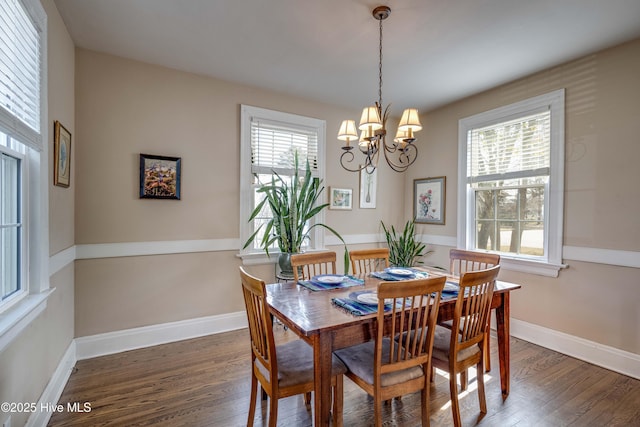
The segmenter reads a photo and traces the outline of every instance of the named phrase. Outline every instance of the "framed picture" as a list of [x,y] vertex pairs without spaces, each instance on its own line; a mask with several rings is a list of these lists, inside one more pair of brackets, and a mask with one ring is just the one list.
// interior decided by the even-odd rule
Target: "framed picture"
[[64,187],[70,187],[70,175],[71,139],[71,135],[69,132],[59,121],[54,121],[54,185]]
[[140,154],[140,190],[139,198],[180,199],[181,158],[152,155],[144,154]]
[[445,207],[446,185],[446,177],[437,177],[414,180],[414,214],[416,223],[445,224]]
[[377,168],[372,171],[374,172],[368,173],[366,168],[360,171],[360,208],[365,209],[371,209],[376,208],[376,199],[377,177]]
[[331,187],[330,190],[330,196],[329,207],[330,209],[347,210],[352,210],[352,189],[339,188],[335,188]]

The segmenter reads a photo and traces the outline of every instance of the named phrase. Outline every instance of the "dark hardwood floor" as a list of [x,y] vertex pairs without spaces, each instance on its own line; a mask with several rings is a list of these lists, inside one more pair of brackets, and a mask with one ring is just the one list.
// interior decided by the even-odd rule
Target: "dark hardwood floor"
[[[249,401],[250,376],[249,339],[246,329],[102,357],[79,361],[62,395],[60,403],[90,403],[92,411],[81,413],[60,412],[52,416],[49,426],[139,426],[147,425],[176,426],[246,426]],[[511,344],[511,394],[504,403],[501,398],[495,342],[492,346],[493,370],[485,376],[488,412],[482,419],[478,419],[479,412],[475,376],[472,372],[469,390],[460,396],[463,426],[622,426],[640,426],[640,380],[636,380],[512,337]],[[371,426],[373,413],[372,399],[345,377],[344,408],[344,425],[348,427]],[[393,401],[383,407],[384,426],[420,426],[419,392]],[[449,403],[448,379],[437,370],[436,380],[431,390],[431,426],[453,426]],[[311,409],[305,405],[300,395],[281,400],[278,426],[309,426],[313,423]],[[265,425],[267,405],[263,403],[257,407],[255,425]],[[293,333],[276,326],[277,341],[284,341],[296,338]]]

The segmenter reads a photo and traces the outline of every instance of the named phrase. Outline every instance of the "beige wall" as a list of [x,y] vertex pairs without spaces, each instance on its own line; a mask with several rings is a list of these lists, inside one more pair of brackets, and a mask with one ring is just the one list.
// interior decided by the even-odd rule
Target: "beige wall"
[[[307,101],[293,97],[85,50],[76,50],[76,140],[80,141],[76,153],[76,244],[85,244],[210,239],[238,239],[240,222],[247,219],[239,217],[240,105],[247,104],[326,120],[327,162],[325,185],[354,188],[354,211],[326,211],[325,222],[345,235],[377,233],[380,220],[397,221],[402,218],[402,176],[382,167],[379,174],[378,198],[389,202],[375,209],[359,210],[358,205],[358,175],[344,171],[339,165],[340,145],[335,137],[341,120],[348,117],[356,118],[358,111]],[[80,260],[76,262],[76,337],[136,327],[238,311],[243,309],[237,276],[237,247],[230,250],[203,254],[184,254]],[[182,157],[181,201],[138,199],[139,153]],[[257,267],[268,281],[273,277],[273,266]]]
[[[58,272],[50,278],[50,284],[55,291],[48,300],[47,307],[0,355],[0,402],[37,402],[73,338],[74,330],[74,267],[69,265]],[[74,136],[74,46],[52,0],[42,0],[48,19],[48,99],[49,121],[48,131],[49,165],[53,164],[53,120],[59,120]],[[49,192],[50,241],[50,255],[74,245],[74,192],[75,178],[73,174],[71,187],[67,189],[50,185]],[[12,413],[11,426],[23,426],[30,413]],[[72,141],[72,175],[74,172],[76,142],[75,137]]]
[[[336,163],[341,150],[334,136],[340,120],[357,112],[257,89],[79,49],[76,53],[76,137],[80,142],[77,154],[76,244],[89,244],[146,241],[237,238],[240,219],[238,213],[239,105],[243,103],[320,118],[327,120],[327,186],[358,187],[357,177],[342,170]],[[456,236],[457,134],[458,119],[562,87],[566,88],[566,150],[565,245],[638,251],[638,223],[633,213],[637,206],[639,176],[629,162],[638,157],[640,146],[632,137],[638,134],[639,40],[560,66],[425,114],[418,161],[404,177],[380,167],[378,200],[390,201],[373,210],[327,211],[327,222],[346,235],[377,233],[380,219],[399,225],[412,214],[412,179],[447,175],[446,225],[420,225],[417,230],[428,235]],[[236,279],[237,267],[236,249],[214,253],[82,260],[76,262],[76,336],[80,336],[242,310]],[[601,319],[590,314],[599,308],[596,292],[601,289],[603,271],[614,276],[609,285],[612,295],[606,304],[637,302],[639,293],[629,283],[640,283],[638,269],[567,261],[570,267],[557,280],[503,271],[500,277],[524,283],[524,289],[514,294],[512,317],[640,354],[638,332],[627,325],[637,324],[638,310],[629,310]],[[182,201],[138,200],[138,154],[142,152],[183,157]],[[447,265],[447,247],[437,246],[427,260],[429,264]],[[568,289],[593,297],[582,304],[570,303]],[[216,295],[230,296],[229,304],[218,305]],[[271,274],[271,267],[256,267],[264,276]],[[533,300],[545,301],[542,306],[531,304]],[[607,330],[622,331],[610,335]]]
[[[446,226],[423,226],[425,233],[455,237],[457,222],[457,163],[458,121],[465,117],[561,88],[566,88],[565,192],[564,245],[640,252],[640,169],[637,165],[640,153],[640,39],[632,42],[562,65],[466,99],[427,114],[423,118],[423,138],[428,148],[422,150],[418,168],[410,170],[405,179],[405,212],[411,212],[412,180],[416,178],[445,175],[447,180]],[[513,293],[511,317],[607,345],[640,354],[640,269],[564,260],[570,266],[555,279],[506,271],[501,271],[500,278],[524,284],[523,289]],[[433,258],[444,262],[448,248],[439,247]]]

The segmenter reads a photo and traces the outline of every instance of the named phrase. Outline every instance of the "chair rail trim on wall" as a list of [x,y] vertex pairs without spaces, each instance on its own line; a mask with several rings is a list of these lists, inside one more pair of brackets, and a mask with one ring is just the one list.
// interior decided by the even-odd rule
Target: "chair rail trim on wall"
[[[54,274],[76,259],[89,259],[134,256],[174,254],[196,252],[237,251],[240,246],[239,239],[209,239],[205,240],[190,240],[147,242],[132,242],[97,244],[83,244],[70,247],[50,257],[50,275]],[[571,260],[636,268],[640,268],[640,251],[615,250],[609,249],[569,246],[563,246],[564,261]],[[343,235],[347,244],[378,244],[385,241],[382,235],[373,234]],[[452,247],[456,247],[456,238],[451,236],[433,235],[423,235],[421,241],[427,244]],[[340,241],[332,236],[327,236],[325,244],[333,246],[342,245]]]

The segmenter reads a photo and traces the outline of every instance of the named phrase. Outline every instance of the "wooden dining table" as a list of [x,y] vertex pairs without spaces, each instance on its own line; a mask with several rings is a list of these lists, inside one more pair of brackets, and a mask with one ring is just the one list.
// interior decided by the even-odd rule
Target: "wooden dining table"
[[[355,316],[332,304],[332,298],[345,298],[352,292],[368,289],[375,290],[382,280],[369,275],[360,277],[365,280],[363,285],[328,290],[312,291],[293,282],[267,284],[267,298],[270,312],[288,328],[313,347],[314,355],[314,426],[328,426],[331,418],[331,368],[332,354],[335,350],[372,340],[375,336],[374,326],[376,314]],[[501,388],[503,399],[507,398],[510,386],[509,341],[509,304],[510,292],[520,288],[519,284],[497,281],[495,287],[492,305],[496,315]],[[455,298],[441,300],[438,315],[438,321],[444,321],[453,319]],[[428,274],[441,276],[446,274],[440,271],[427,270]],[[459,277],[447,275],[447,280],[457,282]]]

